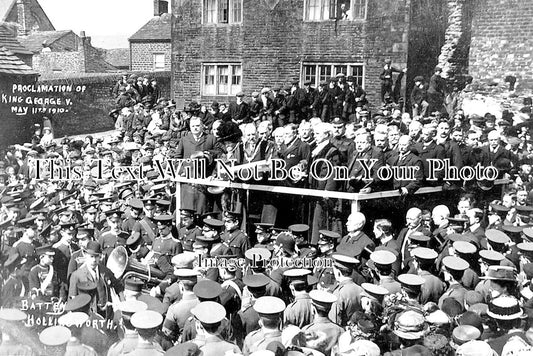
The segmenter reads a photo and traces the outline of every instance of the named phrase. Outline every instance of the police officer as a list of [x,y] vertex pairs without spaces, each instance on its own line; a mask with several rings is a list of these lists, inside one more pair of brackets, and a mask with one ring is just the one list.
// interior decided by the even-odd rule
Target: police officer
[[[133,229],[136,224],[141,218],[144,206],[142,200],[135,198],[131,198],[127,204],[129,208],[129,215],[122,223],[121,229],[129,234],[133,231]],[[133,191],[129,191],[133,194]]]
[[157,227],[155,223],[152,219],[154,217],[155,201],[156,200],[149,198],[143,200],[143,215],[135,224],[132,229],[132,235],[140,235],[147,245],[152,245],[156,237]]
[[395,293],[399,293],[401,289],[400,283],[394,280],[393,273],[393,266],[397,259],[395,254],[391,251],[385,249],[381,250],[375,251],[370,255],[369,265],[374,267],[373,271],[375,271],[375,283],[387,289],[391,294]]
[[218,331],[226,315],[226,311],[224,307],[218,303],[211,301],[207,301],[199,304],[191,310],[192,313],[199,323],[199,332],[193,342],[197,344],[204,356],[216,356],[224,354],[229,351],[236,353],[240,353],[240,348],[234,344],[226,341],[220,336]]
[[285,303],[280,299],[275,297],[265,296],[257,299],[253,307],[260,317],[261,324],[261,328],[248,334],[244,340],[243,349],[243,354],[248,355],[259,350],[265,350],[270,343],[274,341],[281,341],[281,332],[282,314],[285,309]]

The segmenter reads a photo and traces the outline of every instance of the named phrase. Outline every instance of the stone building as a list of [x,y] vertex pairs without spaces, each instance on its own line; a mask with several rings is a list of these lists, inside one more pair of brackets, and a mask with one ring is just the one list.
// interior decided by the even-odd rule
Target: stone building
[[154,17],[129,38],[131,63],[130,68],[134,71],[166,71],[170,70],[171,64],[171,22],[172,16],[168,11],[168,1],[154,0]]
[[36,31],[54,31],[55,29],[52,23],[37,0],[2,0],[0,3],[0,22],[8,22],[17,24],[18,34],[24,36]]
[[443,42],[447,19],[445,15],[446,9],[441,0],[208,0],[174,0],[172,11],[174,18],[172,29],[172,61],[173,91],[180,106],[190,100],[197,100],[205,103],[214,100],[225,102],[232,101],[235,94],[242,89],[247,95],[265,86],[285,86],[295,79],[312,81],[315,85],[341,72],[355,77],[365,89],[371,102],[379,105],[380,77],[385,59],[391,59],[394,66],[400,69],[408,67],[407,84],[417,75],[428,75],[436,64]]

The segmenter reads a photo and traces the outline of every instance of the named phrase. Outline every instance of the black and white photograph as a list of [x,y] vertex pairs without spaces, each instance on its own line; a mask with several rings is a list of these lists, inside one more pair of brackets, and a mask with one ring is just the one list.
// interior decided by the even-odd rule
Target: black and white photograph
[[533,0],[0,0],[0,356],[533,356]]

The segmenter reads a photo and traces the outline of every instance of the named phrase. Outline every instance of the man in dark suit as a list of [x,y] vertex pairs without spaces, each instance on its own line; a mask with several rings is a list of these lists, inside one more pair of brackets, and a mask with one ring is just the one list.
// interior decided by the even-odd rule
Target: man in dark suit
[[250,121],[250,112],[249,114],[250,109],[249,104],[243,100],[244,95],[243,91],[236,94],[236,102],[231,102],[229,105],[229,114],[232,120],[233,121],[238,124],[246,123]]
[[504,173],[508,173],[508,169],[504,169],[506,166],[510,168],[513,166],[517,167],[518,161],[517,156],[512,153],[503,147],[500,142],[501,138],[499,133],[495,130],[489,132],[488,137],[489,145],[482,148],[482,158],[481,165],[485,167],[489,166],[493,166],[497,167],[499,171],[498,178],[502,177]]
[[70,279],[69,298],[76,297],[79,293],[78,287],[80,283],[92,282],[96,284],[97,288],[97,304],[99,309],[105,313],[108,303],[112,302],[112,290],[122,300],[124,299],[123,294],[123,285],[113,274],[108,268],[99,263],[102,255],[102,251],[99,243],[95,241],[90,241],[87,245],[85,252],[85,262],[79,269],[72,273]]
[[393,152],[387,161],[387,165],[392,166],[393,172],[393,189],[398,189],[401,195],[414,194],[421,186],[424,176],[424,172],[422,160],[418,156],[411,152],[411,138],[405,135],[400,138],[398,145],[398,151],[393,151]]
[[400,259],[402,262],[403,267],[405,267],[405,261],[411,258],[410,247],[411,243],[410,240],[410,236],[414,233],[421,233],[426,236],[430,236],[430,232],[422,225],[422,211],[418,208],[412,208],[407,211],[406,216],[406,226],[400,232],[397,239],[398,246],[400,246]]
[[[342,187],[341,181],[337,180],[330,170],[332,166],[341,166],[341,154],[337,148],[331,143],[329,139],[331,135],[331,125],[324,123],[320,123],[314,127],[314,131],[316,142],[316,148],[311,151],[311,158],[309,182],[309,187],[312,189],[334,191],[340,191]],[[312,233],[311,244],[314,245],[318,242],[319,234],[319,230],[326,227],[330,228],[334,213],[335,204],[337,203],[335,199],[326,199],[318,198],[315,203],[312,224]],[[328,165],[324,160],[332,163]]]
[[355,144],[353,140],[346,137],[345,135],[346,131],[346,127],[345,122],[338,117],[335,117],[332,122],[333,128],[333,135],[329,141],[339,150],[342,155],[342,164],[346,166],[349,162],[349,158],[353,156],[353,153],[355,149]]
[[[431,126],[425,125],[422,129],[420,137],[422,142],[415,143],[412,148],[412,151],[421,159],[424,166],[424,175],[426,179],[428,178],[430,173],[429,168],[429,164],[428,159],[444,159],[445,157],[444,147],[435,143],[434,138],[436,131]],[[442,176],[440,173],[438,179],[433,181],[427,181],[427,185],[436,185]]]
[[[297,136],[297,128],[295,124],[290,124],[284,127],[284,142],[281,147],[280,156],[286,163],[285,169],[289,170],[299,164],[302,174],[307,174],[308,165],[311,155],[309,145],[301,141]],[[288,179],[285,181],[285,185],[303,187],[305,184],[305,180],[301,179],[297,180]]]
[[411,101],[413,117],[421,116],[425,118],[429,104],[426,100],[427,98],[427,90],[424,83],[424,79],[421,75],[414,78],[415,84],[411,92]]
[[[350,192],[356,192],[367,193],[380,188],[381,183],[377,176],[377,172],[379,168],[385,165],[384,153],[378,148],[372,146],[370,134],[364,133],[355,137],[355,153],[348,165],[348,172],[350,180],[346,189]],[[373,167],[367,171],[365,167]],[[372,160],[376,160],[376,161],[372,166]]]

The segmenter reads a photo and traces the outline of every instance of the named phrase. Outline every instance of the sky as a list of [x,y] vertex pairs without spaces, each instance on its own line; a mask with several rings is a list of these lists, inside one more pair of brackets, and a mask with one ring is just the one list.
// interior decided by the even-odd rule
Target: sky
[[79,35],[80,31],[85,31],[86,35],[91,37],[93,46],[107,49],[116,48],[125,48],[129,47],[127,39],[132,35],[153,17],[153,0],[39,0],[39,2],[54,26],[58,30],[72,30]]

